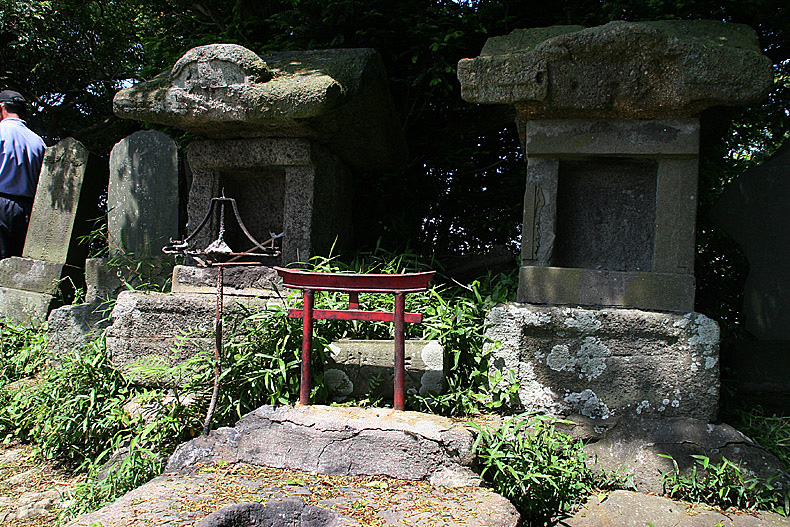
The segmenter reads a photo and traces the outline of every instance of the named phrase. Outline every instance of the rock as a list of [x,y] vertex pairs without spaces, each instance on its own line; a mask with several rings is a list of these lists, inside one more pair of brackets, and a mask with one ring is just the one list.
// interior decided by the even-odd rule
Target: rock
[[487,335],[493,344],[489,344],[491,370],[499,370],[506,378],[508,371],[513,371],[520,383],[519,402],[528,410],[559,416],[577,414],[600,421],[619,416],[690,417],[707,420],[715,417],[718,407],[719,377],[718,348],[719,328],[714,321],[698,313],[675,314],[622,309],[587,309],[516,304],[493,307],[486,317]]
[[605,527],[616,526],[620,527],[671,526],[694,527],[787,527],[790,523],[788,519],[775,514],[762,512],[757,514],[730,512],[724,513],[713,511],[701,506],[694,506],[684,503],[679,503],[662,497],[640,494],[633,492],[619,490],[612,493],[602,501],[596,496],[591,497],[585,506],[572,516],[560,521],[557,525],[565,527]]
[[95,303],[82,304],[65,306],[52,310],[47,320],[47,348],[52,357],[56,359],[95,340],[110,323],[108,309],[105,304]]
[[747,474],[755,475],[764,480],[778,475],[782,476],[776,483],[787,485],[790,481],[779,460],[770,453],[734,428],[726,424],[711,424],[697,419],[687,418],[663,419],[631,419],[623,418],[599,440],[585,446],[585,452],[593,458],[595,467],[608,470],[619,470],[634,474],[633,483],[638,491],[663,494],[662,473],[673,473],[672,461],[660,455],[669,455],[676,461],[682,473],[688,474],[695,462],[691,455],[707,456],[715,463],[720,462],[722,457],[740,465]]
[[761,54],[755,32],[745,25],[703,20],[631,22],[616,21],[597,27],[562,26],[517,30],[508,35],[489,39],[478,58],[461,60],[457,66],[464,99],[470,102],[489,104],[515,104],[522,119],[545,118],[633,118],[640,119],[696,115],[710,106],[749,104],[766,96],[773,82],[772,64],[769,58]]
[[271,467],[301,470],[330,475],[357,475],[386,476],[400,479],[429,481],[436,472],[443,471],[436,481],[467,485],[478,485],[480,480],[470,469],[472,462],[472,434],[464,427],[440,416],[375,408],[331,407],[316,406],[290,407],[263,406],[241,418],[233,428],[221,428],[179,446],[168,461],[167,471],[179,471],[195,464],[221,460],[232,463],[239,462]]
[[107,227],[110,256],[118,254],[133,254],[139,258],[162,257],[162,247],[172,238],[179,238],[185,222],[186,204],[180,203],[180,173],[183,169],[181,157],[176,142],[164,133],[153,130],[138,131],[123,139],[114,146],[110,155],[110,172],[107,201]]
[[[112,325],[107,329],[106,340],[107,350],[114,365],[125,374],[143,383],[154,384],[163,381],[164,369],[181,363],[200,351],[213,349],[214,341],[210,336],[213,331],[216,313],[216,303],[213,296],[194,294],[171,294],[124,291],[119,295],[111,315]],[[230,316],[242,307],[246,309],[265,308],[268,302],[264,299],[231,297],[225,299],[224,314]]]
[[259,524],[276,526],[325,527],[344,525],[359,525],[359,523],[347,517],[342,516],[332,511],[308,505],[298,498],[290,498],[285,500],[271,501],[266,504],[256,503],[246,503],[230,505],[214,512],[195,525],[195,527],[230,527]]

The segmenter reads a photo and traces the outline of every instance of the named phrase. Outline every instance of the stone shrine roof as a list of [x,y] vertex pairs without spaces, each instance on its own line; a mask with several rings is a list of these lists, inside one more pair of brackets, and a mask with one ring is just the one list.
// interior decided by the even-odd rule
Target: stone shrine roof
[[405,140],[388,90],[386,75],[380,56],[373,49],[338,49],[311,51],[280,52],[260,57],[250,50],[234,44],[213,44],[192,49],[179,59],[171,69],[150,81],[119,91],[114,98],[114,113],[119,117],[172,126],[206,137],[227,139],[245,137],[306,137],[325,144],[351,166],[360,169],[393,169],[404,163],[407,155]]
[[458,61],[458,75],[464,100],[475,103],[516,105],[522,119],[587,118],[655,118],[692,116],[711,106],[747,104],[758,101],[767,95],[773,81],[772,63],[760,50],[755,32],[749,26],[705,20],[633,22],[615,21],[599,27],[561,26],[516,30],[508,35],[488,39],[479,57]]

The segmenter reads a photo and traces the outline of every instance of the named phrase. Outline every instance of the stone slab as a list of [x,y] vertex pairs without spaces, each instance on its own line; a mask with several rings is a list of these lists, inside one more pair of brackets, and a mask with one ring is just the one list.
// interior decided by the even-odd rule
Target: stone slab
[[16,289],[38,293],[45,293],[53,296],[57,294],[61,279],[65,277],[63,264],[28,258],[10,257],[0,261],[0,285]]
[[[393,395],[394,355],[394,340],[360,340],[344,339],[330,343],[324,373],[324,381],[331,396],[344,400],[347,396],[378,398],[392,400]],[[444,389],[445,373],[444,349],[437,340],[405,340],[405,357],[406,367],[405,384],[407,392],[411,392],[426,396],[432,392],[439,393]]]
[[485,345],[491,354],[491,369],[506,374],[512,369],[520,383],[519,401],[527,410],[562,416],[577,414],[596,419],[620,416],[692,417],[705,420],[714,419],[718,409],[719,381],[719,327],[714,321],[698,313],[676,314],[623,309],[592,309],[540,306],[525,304],[506,304],[492,308],[486,318],[487,336],[493,344]]
[[521,266],[517,298],[519,302],[542,304],[581,306],[607,306],[632,307],[648,310],[679,312],[689,312],[693,310],[694,302],[694,275],[687,274],[617,271],[557,267]]
[[771,59],[761,54],[755,31],[744,25],[702,20],[642,22],[614,21],[602,26],[583,29],[572,26],[516,30],[510,35],[490,38],[479,58],[459,60],[458,75],[464,100],[475,103],[516,105],[522,121],[545,118],[646,118],[692,116],[711,106],[749,104],[766,96],[773,82]]
[[638,492],[663,494],[662,473],[673,473],[673,461],[661,456],[668,455],[674,459],[683,475],[690,476],[693,467],[700,468],[691,456],[706,456],[714,463],[719,463],[723,457],[739,465],[747,473],[765,480],[778,477],[774,483],[787,485],[789,481],[784,468],[777,458],[733,427],[724,423],[712,424],[703,420],[680,417],[657,419],[621,419],[601,437],[585,445],[585,451],[592,459],[596,468],[633,474],[632,482]]
[[120,253],[130,253],[142,257],[161,255],[162,248],[171,238],[178,238],[181,231],[179,193],[179,150],[174,140],[164,133],[153,130],[140,130],[123,139],[114,146],[110,154],[110,172],[107,201],[108,244],[111,256]]
[[[193,294],[171,294],[134,291],[123,291],[118,297],[111,315],[111,326],[107,328],[106,341],[107,350],[113,364],[126,375],[140,382],[155,384],[162,379],[155,376],[142,377],[134,370],[141,366],[165,364],[171,366],[181,363],[202,350],[212,350],[214,345],[213,332],[216,314],[216,302],[213,296]],[[229,318],[242,307],[246,310],[266,307],[269,301],[265,299],[226,296],[224,300],[224,315]]]
[[693,118],[677,119],[625,120],[621,119],[579,119],[547,120],[532,119],[525,123],[525,146],[528,156],[544,156],[549,157],[594,155],[598,154],[632,156],[697,156],[699,151],[699,120]]
[[404,165],[407,157],[406,143],[387,85],[386,73],[380,56],[373,49],[338,49],[273,53],[262,57],[241,46],[229,44],[214,44],[194,48],[181,57],[172,68],[155,79],[117,92],[113,102],[116,116],[172,126],[207,137],[306,137],[325,143],[351,167],[366,170],[392,170]]
[[184,473],[167,472],[125,495],[114,503],[68,523],[67,527],[90,527],[98,522],[105,527],[140,527],[153,525],[173,527],[191,527],[224,507],[243,504],[277,503],[281,500],[298,499],[309,505],[341,516],[340,526],[394,526],[411,525],[418,527],[463,525],[470,527],[517,527],[519,517],[513,505],[504,498],[487,489],[476,487],[454,488],[433,486],[426,483],[377,477],[353,477],[323,476],[233,463],[193,467]]
[[671,526],[698,527],[788,527],[790,520],[775,514],[763,512],[758,513],[718,512],[703,506],[677,502],[658,496],[647,495],[618,489],[602,499],[597,496],[591,497],[585,506],[569,518],[562,519],[557,525],[564,527],[643,527],[652,525],[656,527]]
[[32,292],[0,286],[0,320],[7,317],[14,323],[36,327],[45,322],[50,309],[58,303],[56,297],[49,294]]
[[98,199],[92,200],[92,194],[98,194],[99,189],[92,188],[83,193],[83,186],[99,186],[98,171],[87,149],[78,141],[72,138],[66,138],[46,150],[22,257],[58,263],[69,263],[81,266],[84,257],[78,261],[70,254],[75,252],[76,238],[81,232],[80,220],[87,220],[86,215],[88,206],[97,207]]
[[98,338],[103,330],[109,326],[109,313],[108,308],[105,304],[95,303],[82,304],[65,306],[52,310],[47,319],[47,350],[54,357],[62,356]]
[[282,407],[263,406],[243,416],[233,428],[219,428],[209,435],[196,438],[179,446],[168,461],[167,470],[179,470],[196,464],[219,460],[306,471],[312,473],[343,476],[368,475],[429,482],[440,485],[459,486],[480,485],[480,479],[470,469],[473,461],[471,432],[465,427],[446,418],[434,415],[377,408],[332,407],[315,406]]
[[[225,294],[236,296],[279,297],[278,292],[286,297],[285,291],[280,292],[277,287],[281,280],[272,266],[256,266],[254,267],[229,267],[224,270],[223,277],[223,286]],[[192,266],[178,265],[173,268],[172,293],[216,294],[216,269]]]

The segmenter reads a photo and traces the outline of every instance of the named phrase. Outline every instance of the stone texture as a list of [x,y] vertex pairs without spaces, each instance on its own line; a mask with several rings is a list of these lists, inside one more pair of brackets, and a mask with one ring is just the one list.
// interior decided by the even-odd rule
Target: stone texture
[[[346,339],[330,343],[324,370],[324,381],[330,394],[341,401],[349,396],[379,398],[391,400],[393,396],[394,354],[394,340],[357,340]],[[444,386],[445,374],[444,349],[437,340],[405,340],[405,357],[406,369],[405,384],[407,392],[418,393],[426,397],[430,392],[440,393]]]
[[266,526],[332,527],[344,525],[358,525],[357,521],[323,508],[306,505],[300,498],[288,498],[284,500],[272,501],[265,504],[257,503],[246,503],[230,505],[209,514],[206,518],[195,524],[195,527],[231,527],[260,524]]
[[85,261],[86,294],[85,303],[101,303],[117,297],[120,292],[127,289],[122,280],[122,275],[119,268],[114,266],[109,265],[109,258],[90,258]]
[[315,507],[338,514],[344,521],[340,525],[367,525],[427,527],[441,525],[464,525],[470,527],[516,527],[519,516],[512,504],[492,491],[478,487],[450,488],[432,486],[423,482],[414,482],[384,478],[315,476],[303,473],[232,463],[192,468],[184,473],[167,472],[127,494],[114,503],[70,522],[67,527],[90,527],[98,522],[105,527],[140,527],[154,525],[167,525],[173,527],[192,527],[212,513],[228,506],[254,503],[270,503],[286,499],[299,499]]
[[[107,328],[106,341],[107,350],[113,364],[126,375],[142,383],[155,383],[162,380],[158,375],[144,376],[135,371],[141,367],[148,369],[162,365],[173,366],[186,360],[202,350],[212,350],[214,345],[213,334],[216,312],[216,303],[214,297],[205,295],[151,293],[135,291],[124,291],[118,297],[111,315],[111,326]],[[242,306],[247,309],[265,308],[268,303],[265,299],[225,297],[224,316],[232,316]]]
[[179,152],[175,141],[160,131],[148,130],[136,132],[117,143],[110,153],[110,173],[107,202],[108,242],[111,256],[118,253],[131,253],[141,257],[161,255],[161,249],[171,238],[178,238],[181,231],[179,193]]
[[54,296],[44,293],[39,293],[4,287],[0,287],[0,319],[4,318],[8,318],[14,323],[33,327],[37,327],[46,320],[47,315],[52,307],[58,304],[57,300]]
[[65,276],[63,263],[58,263],[19,257],[10,257],[0,261],[0,284],[8,285],[16,289],[38,293],[44,293],[55,296],[58,292],[60,281]]
[[[238,296],[278,297],[277,285],[282,282],[274,269],[268,266],[257,266],[255,267],[227,267],[223,273],[223,284],[224,294]],[[172,293],[216,294],[216,269],[179,265],[173,269]],[[285,291],[280,292],[285,296]]]
[[[633,419],[623,418],[612,428],[604,433],[599,439],[586,445],[584,450],[594,460],[597,468],[633,473],[633,483],[639,492],[663,494],[662,473],[671,473],[673,469],[672,461],[660,455],[669,455],[676,461],[681,472],[688,475],[695,463],[691,455],[702,455],[710,458],[713,463],[719,463],[722,457],[740,465],[747,474],[755,475],[765,480],[785,473],[780,461],[770,453],[734,428],[726,424],[710,424],[705,421],[690,418],[652,419]],[[788,485],[790,479],[785,475],[774,483]]]
[[788,519],[772,513],[741,513],[729,511],[725,513],[714,511],[702,506],[675,502],[663,497],[640,494],[619,489],[602,499],[597,496],[591,497],[583,508],[571,516],[560,521],[557,525],[565,527],[643,527],[647,526],[720,527],[785,527],[790,525]]
[[494,307],[486,317],[487,337],[501,345],[487,344],[491,354],[491,368],[506,374],[511,369],[520,381],[519,402],[528,410],[563,416],[575,413],[596,419],[618,416],[694,417],[705,420],[714,418],[717,412],[719,388],[718,325],[712,320],[698,313],[676,314],[620,309],[594,310],[515,304]]
[[517,297],[519,301],[528,303],[579,306],[611,306],[636,308],[652,310],[690,312],[693,308],[693,294],[695,281],[693,275],[629,271],[615,271],[573,268],[521,266],[519,285]]
[[105,328],[109,326],[109,307],[100,303],[86,303],[84,304],[64,306],[51,311],[47,319],[47,329],[48,337],[47,344],[48,352],[54,357],[62,356],[96,339]]
[[[207,214],[211,198],[218,196],[223,188],[226,196],[236,199],[241,217],[252,236],[263,244],[272,234],[285,234],[279,242],[282,252],[281,256],[269,263],[276,265],[308,260],[313,254],[329,254],[331,248],[342,252],[351,242],[353,232],[350,203],[352,198],[351,176],[339,159],[325,148],[310,140],[298,138],[282,139],[259,138],[254,139],[194,141],[190,146],[188,160],[193,176],[188,205],[189,226],[199,226]],[[226,217],[226,242],[239,252],[253,247],[237,226],[229,210]],[[203,248],[215,239],[217,230],[216,219],[212,218],[191,243],[196,247]]]
[[711,106],[748,104],[764,98],[773,83],[771,60],[761,54],[755,32],[747,26],[702,20],[634,22],[616,21],[597,27],[562,26],[517,30],[508,35],[489,39],[478,58],[461,60],[457,67],[464,100],[475,103],[516,105],[522,120],[537,118],[630,118],[643,119],[694,115]]
[[351,167],[366,170],[393,170],[406,162],[406,145],[387,86],[386,76],[381,58],[373,49],[339,49],[274,53],[261,57],[240,46],[229,44],[214,44],[189,50],[172,68],[155,79],[118,92],[114,100],[114,113],[120,117],[173,126],[207,137],[306,137],[325,143]]
[[246,415],[232,428],[221,428],[179,446],[169,460],[167,470],[179,470],[192,465],[221,459],[231,463],[241,462],[270,467],[292,469],[331,475],[377,475],[409,480],[432,481],[433,474],[439,474],[442,481],[450,481],[449,474],[454,474],[466,485],[479,485],[479,479],[469,468],[472,464],[472,435],[466,428],[446,418],[432,415],[375,408],[304,406],[294,408],[263,406]]

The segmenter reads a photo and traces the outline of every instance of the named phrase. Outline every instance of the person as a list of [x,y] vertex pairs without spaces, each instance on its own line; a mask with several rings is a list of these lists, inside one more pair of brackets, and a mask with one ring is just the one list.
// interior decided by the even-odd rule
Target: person
[[0,91],[0,259],[14,256],[21,257],[46,145],[40,137],[29,129],[21,117],[26,114],[27,102],[20,93],[10,90]]

